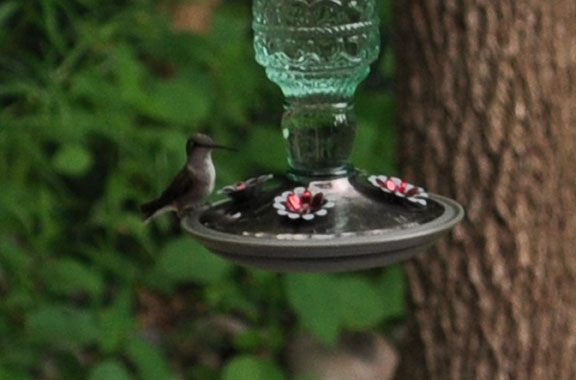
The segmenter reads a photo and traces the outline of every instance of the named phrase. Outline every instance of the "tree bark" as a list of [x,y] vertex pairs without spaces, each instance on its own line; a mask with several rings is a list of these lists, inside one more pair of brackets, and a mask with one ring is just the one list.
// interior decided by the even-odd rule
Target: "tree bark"
[[406,265],[411,294],[413,339],[404,353],[399,378],[413,380],[576,379],[576,0],[397,0],[394,9],[397,60],[400,137],[400,170],[405,178],[434,192],[455,198],[467,208],[467,218],[434,248]]

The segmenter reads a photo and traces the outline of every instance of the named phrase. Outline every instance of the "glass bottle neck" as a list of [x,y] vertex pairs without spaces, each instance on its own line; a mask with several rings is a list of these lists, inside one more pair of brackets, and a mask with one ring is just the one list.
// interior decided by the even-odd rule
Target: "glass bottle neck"
[[285,110],[282,120],[282,129],[288,152],[288,159],[293,175],[300,177],[331,177],[349,174],[351,169],[349,158],[352,148],[355,135],[355,118],[353,106],[351,102],[340,101],[336,103],[325,103],[318,99],[302,99],[297,101],[293,100],[285,105]]

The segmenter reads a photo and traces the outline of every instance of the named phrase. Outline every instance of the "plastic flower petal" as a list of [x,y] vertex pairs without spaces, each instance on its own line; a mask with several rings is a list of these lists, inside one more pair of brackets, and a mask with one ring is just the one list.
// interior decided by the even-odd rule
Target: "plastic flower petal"
[[428,193],[421,187],[416,186],[396,177],[390,177],[383,175],[371,175],[368,179],[371,184],[386,193],[392,194],[400,198],[403,198],[411,202],[425,207],[427,204]]
[[273,206],[277,211],[278,215],[285,216],[291,219],[296,220],[301,219],[307,221],[311,221],[317,216],[324,216],[328,213],[327,209],[335,206],[334,202],[326,198],[322,192],[313,193],[312,191],[303,187],[298,187],[290,191],[285,191],[280,195],[275,197]]

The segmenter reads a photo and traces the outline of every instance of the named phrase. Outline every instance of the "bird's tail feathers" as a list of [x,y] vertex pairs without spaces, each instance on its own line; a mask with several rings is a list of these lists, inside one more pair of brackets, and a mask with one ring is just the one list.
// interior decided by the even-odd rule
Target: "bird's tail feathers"
[[170,211],[174,211],[175,207],[169,204],[165,204],[162,200],[158,199],[144,204],[141,207],[141,211],[143,214],[143,220],[145,224],[148,224],[151,220],[160,215]]

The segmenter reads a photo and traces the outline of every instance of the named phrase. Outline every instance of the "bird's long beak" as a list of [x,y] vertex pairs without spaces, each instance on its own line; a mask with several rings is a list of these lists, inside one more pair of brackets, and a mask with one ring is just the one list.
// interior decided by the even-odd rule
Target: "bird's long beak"
[[222,149],[226,150],[233,151],[237,152],[239,150],[234,148],[233,148],[217,144],[214,144],[210,146],[214,149]]

